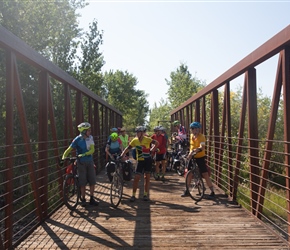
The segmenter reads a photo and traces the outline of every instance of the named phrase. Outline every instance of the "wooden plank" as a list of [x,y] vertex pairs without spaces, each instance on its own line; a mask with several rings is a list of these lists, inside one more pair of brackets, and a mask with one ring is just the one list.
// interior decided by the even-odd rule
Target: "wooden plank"
[[263,224],[238,205],[231,202],[216,188],[216,198],[212,200],[206,199],[196,203],[189,197],[184,198],[180,197],[184,187],[184,178],[179,176],[175,173],[168,173],[166,182],[162,182],[151,179],[150,194],[150,201],[144,201],[139,197],[143,197],[143,179],[139,184],[137,195],[138,199],[133,203],[129,201],[132,191],[132,182],[126,182],[124,186],[124,195],[121,203],[117,209],[111,208],[109,197],[110,185],[104,172],[101,172],[97,177],[98,184],[95,190],[95,196],[101,201],[98,207],[88,206],[84,208],[80,207],[72,213],[64,206],[59,210],[48,220],[35,230],[32,234],[15,249],[125,249],[129,248],[138,249],[155,249],[159,248],[166,249],[288,249],[288,244],[271,231]]

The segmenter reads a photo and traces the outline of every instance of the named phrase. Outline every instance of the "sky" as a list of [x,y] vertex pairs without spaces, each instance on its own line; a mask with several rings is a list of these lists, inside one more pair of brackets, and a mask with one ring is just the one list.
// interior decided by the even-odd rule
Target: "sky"
[[[165,79],[171,80],[170,73],[175,72],[182,63],[186,64],[190,73],[201,81],[209,84],[218,77],[253,51],[290,24],[290,1],[181,1],[143,1],[139,0],[133,1],[100,1],[86,0],[90,4],[80,11],[79,25],[88,32],[89,24],[97,19],[98,29],[103,31],[103,43],[100,48],[106,62],[103,68],[103,72],[111,70],[127,71],[138,79],[137,89],[144,90],[148,97],[149,104],[151,108],[156,104],[160,105],[161,100],[167,101],[168,86]],[[267,97],[272,95],[278,56],[274,57],[257,67],[257,85]],[[233,92],[243,85],[243,76],[231,81],[231,88]]]

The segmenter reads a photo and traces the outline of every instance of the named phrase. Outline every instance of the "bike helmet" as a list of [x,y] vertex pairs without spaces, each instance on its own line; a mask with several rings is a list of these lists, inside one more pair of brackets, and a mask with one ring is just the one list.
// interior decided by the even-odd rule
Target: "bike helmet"
[[161,131],[160,126],[155,126],[154,128],[154,132]]
[[118,134],[115,132],[113,132],[110,136],[112,141],[116,141],[118,138]]
[[192,129],[195,128],[201,128],[201,124],[198,122],[194,122],[190,124],[190,128]]
[[85,134],[88,129],[91,128],[91,124],[87,122],[84,122],[82,123],[77,126],[79,131],[81,132],[79,133]]
[[137,128],[136,126],[135,132],[145,132],[146,130],[147,129],[143,126],[138,126]]
[[111,132],[118,132],[118,128],[113,128],[112,127]]
[[174,125],[172,126],[176,126],[180,124],[179,120],[174,121],[172,124]]

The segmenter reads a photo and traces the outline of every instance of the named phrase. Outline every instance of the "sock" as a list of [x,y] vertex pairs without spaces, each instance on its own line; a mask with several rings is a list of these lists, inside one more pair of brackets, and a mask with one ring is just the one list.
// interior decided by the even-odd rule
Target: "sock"
[[132,196],[135,196],[136,194],[136,192],[133,192]]
[[210,190],[213,192],[214,192],[213,186],[209,188],[211,189]]
[[91,194],[90,199],[94,199],[94,198]]
[[144,192],[144,196],[147,196],[147,192]]

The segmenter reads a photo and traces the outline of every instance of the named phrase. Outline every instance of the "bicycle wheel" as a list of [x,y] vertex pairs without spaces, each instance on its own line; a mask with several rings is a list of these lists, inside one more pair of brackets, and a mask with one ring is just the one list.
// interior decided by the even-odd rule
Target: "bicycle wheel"
[[186,165],[185,158],[181,156],[180,157],[180,163],[178,167],[177,165],[177,172],[179,176],[183,176],[185,172]]
[[172,171],[173,169],[173,158],[172,153],[169,153],[167,157],[167,166],[166,167],[168,171]]
[[77,179],[75,178],[74,178],[73,174],[67,174],[63,183],[63,196],[65,205],[71,210],[73,210],[77,207],[80,196],[80,192]]
[[200,170],[189,170],[187,173],[185,178],[186,186],[187,191],[188,191],[191,198],[196,201],[200,201],[203,197],[204,195],[204,183],[199,173],[195,172]]
[[122,178],[118,173],[114,173],[113,178],[111,183],[110,196],[111,205],[116,208],[119,204],[122,198],[123,190],[123,182]]

